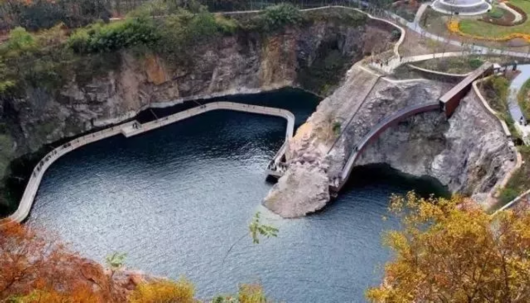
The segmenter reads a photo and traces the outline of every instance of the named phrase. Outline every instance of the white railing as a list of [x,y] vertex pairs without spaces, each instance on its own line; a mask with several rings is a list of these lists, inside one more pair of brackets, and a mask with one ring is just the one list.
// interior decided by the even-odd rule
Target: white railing
[[0,224],[9,221],[22,222],[29,214],[33,204],[43,177],[48,168],[58,159],[64,155],[80,147],[115,135],[122,134],[128,137],[143,133],[207,112],[215,110],[229,110],[252,113],[281,117],[287,119],[286,140],[292,137],[294,130],[295,117],[291,112],[283,109],[229,102],[214,102],[195,107],[172,115],[142,124],[136,121],[129,122],[77,138],[66,143],[56,148],[47,154],[36,166],[33,171],[27,184],[21,200],[16,211],[4,220],[0,220]]

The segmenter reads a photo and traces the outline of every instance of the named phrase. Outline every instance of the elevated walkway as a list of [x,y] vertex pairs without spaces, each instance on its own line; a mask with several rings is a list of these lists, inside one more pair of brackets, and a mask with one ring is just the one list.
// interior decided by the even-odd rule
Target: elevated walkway
[[[58,159],[64,155],[72,151],[88,144],[120,134],[128,138],[137,135],[207,112],[215,110],[228,110],[274,116],[281,117],[287,119],[287,125],[284,146],[287,146],[287,140],[293,136],[295,118],[293,114],[287,110],[261,106],[229,102],[213,102],[207,104],[195,107],[166,117],[142,124],[136,121],[133,121],[92,133],[70,141],[56,148],[47,154],[35,167],[26,186],[23,196],[16,211],[5,219],[0,219],[0,225],[9,221],[21,222],[27,218],[33,205],[39,187],[43,177],[48,168]],[[282,148],[284,154],[286,148]]]
[[337,192],[341,190],[350,176],[356,161],[360,155],[369,144],[374,141],[388,128],[395,125],[401,121],[406,119],[414,115],[430,111],[436,111],[440,110],[440,104],[436,101],[431,103],[415,105],[404,108],[398,111],[379,122],[369,133],[365,135],[358,145],[354,149],[343,168],[342,172],[339,178],[332,180],[330,187],[331,190]]
[[443,109],[447,117],[450,118],[460,103],[461,99],[468,93],[472,86],[472,83],[481,77],[489,75],[493,73],[493,64],[489,62],[485,62],[484,64],[470,74],[455,86],[441,97],[439,99],[440,105]]

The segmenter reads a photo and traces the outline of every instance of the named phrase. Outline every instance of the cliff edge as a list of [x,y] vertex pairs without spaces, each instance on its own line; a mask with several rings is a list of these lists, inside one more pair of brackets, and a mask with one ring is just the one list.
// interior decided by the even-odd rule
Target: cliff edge
[[[285,174],[271,190],[263,202],[271,210],[286,218],[299,217],[323,208],[330,200],[329,185],[334,178],[338,177],[355,146],[374,126],[393,113],[405,107],[433,102],[452,86],[429,80],[411,80],[397,81],[380,78],[355,65],[349,72],[343,85],[321,103],[316,111],[298,131],[289,144],[288,158],[289,168]],[[467,95],[451,118],[447,119],[442,112],[436,111],[415,115],[384,131],[361,155],[355,165],[385,163],[400,171],[417,177],[428,176],[436,178],[452,192],[471,196],[479,201],[484,200],[489,193],[515,165],[515,153],[510,141],[495,120],[483,110],[476,95],[472,92]]]

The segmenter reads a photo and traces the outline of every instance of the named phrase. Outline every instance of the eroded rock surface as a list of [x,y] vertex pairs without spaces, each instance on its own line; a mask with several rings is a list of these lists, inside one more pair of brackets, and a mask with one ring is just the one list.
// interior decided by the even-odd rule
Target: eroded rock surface
[[[433,102],[444,92],[450,89],[451,85],[430,81],[401,81],[391,82],[380,78],[365,99],[368,82],[359,80],[370,78],[361,68],[353,67],[343,86],[320,104],[317,110],[299,130],[289,145],[289,169],[273,188],[265,199],[264,204],[283,217],[299,217],[324,207],[329,200],[329,183],[340,174],[355,145],[376,125],[386,117],[407,106]],[[484,111],[472,91],[463,101],[453,116],[448,120],[442,112],[427,112],[411,117],[388,129],[363,152],[356,165],[385,163],[403,172],[417,177],[428,176],[436,178],[451,191],[473,196],[477,200],[483,200],[487,195],[514,166],[515,153],[510,141],[495,120]],[[338,124],[343,128],[344,135],[336,142]],[[354,112],[356,113],[350,124],[346,124]]]

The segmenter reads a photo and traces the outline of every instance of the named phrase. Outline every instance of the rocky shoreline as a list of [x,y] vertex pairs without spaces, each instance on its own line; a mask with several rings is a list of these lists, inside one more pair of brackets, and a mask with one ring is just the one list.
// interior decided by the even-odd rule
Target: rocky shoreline
[[[277,214],[287,218],[299,217],[323,208],[330,200],[329,183],[338,175],[356,143],[376,124],[390,114],[404,107],[433,101],[450,88],[451,84],[425,80],[392,81],[384,79],[376,83],[365,99],[354,97],[366,89],[360,81],[350,81],[366,71],[356,68],[348,77],[342,86],[320,104],[316,111],[298,131],[289,144],[289,169],[273,188],[263,203]],[[472,197],[479,202],[485,202],[489,194],[515,166],[516,153],[510,140],[496,121],[484,111],[477,97],[472,90],[464,99],[454,115],[448,120],[442,112],[431,112],[416,115],[387,130],[362,153],[356,165],[384,163],[402,172],[416,177],[429,176],[438,180],[452,192]],[[349,112],[358,107],[357,112],[338,142],[333,141],[339,135],[333,132],[334,125],[344,122]]]

